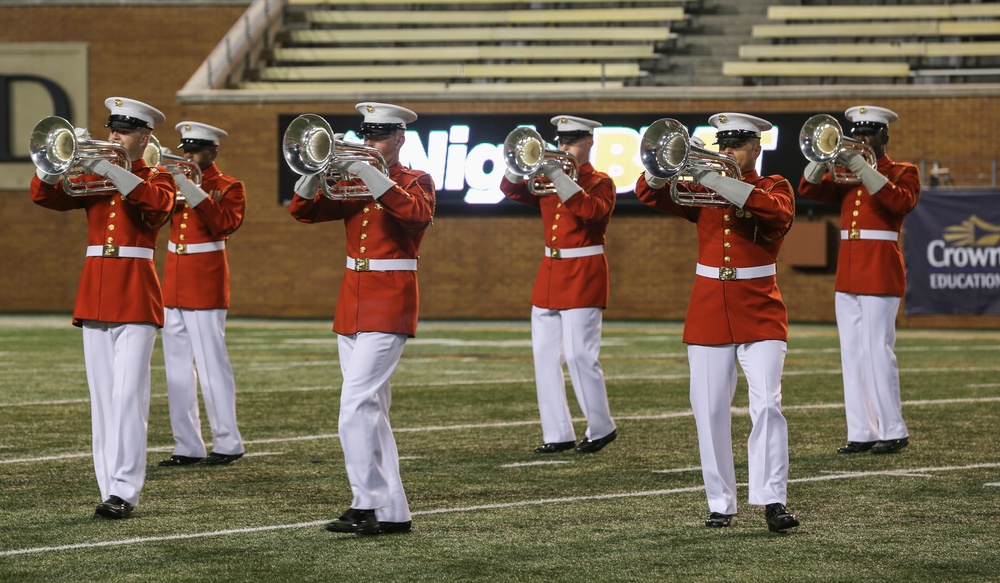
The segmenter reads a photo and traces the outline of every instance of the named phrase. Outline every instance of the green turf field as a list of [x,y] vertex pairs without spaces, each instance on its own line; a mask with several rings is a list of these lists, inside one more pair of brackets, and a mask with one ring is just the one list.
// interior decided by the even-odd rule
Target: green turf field
[[[327,533],[321,525],[346,510],[351,498],[336,434],[340,377],[334,336],[327,321],[230,321],[227,337],[238,386],[238,417],[249,455],[227,467],[156,468],[172,449],[160,346],[154,351],[147,480],[135,517],[121,522],[91,519],[99,497],[90,454],[90,416],[80,334],[66,316],[0,317],[0,581],[215,581],[582,581],[1000,581],[1000,331],[901,330],[897,347],[911,446],[892,456],[834,454],[846,439],[836,327],[829,325],[792,326],[783,384],[784,406],[790,434],[789,506],[803,525],[784,534],[768,533],[761,508],[746,504],[746,390],[742,379],[734,404],[734,436],[741,505],[733,528],[708,530],[695,432],[688,401],[686,354],[679,323],[606,322],[602,358],[620,438],[598,454],[535,455],[532,448],[540,444],[528,322],[421,323],[418,338],[409,341],[394,378],[392,417],[413,518],[412,534],[363,538]],[[570,394],[579,438],[586,427]]]

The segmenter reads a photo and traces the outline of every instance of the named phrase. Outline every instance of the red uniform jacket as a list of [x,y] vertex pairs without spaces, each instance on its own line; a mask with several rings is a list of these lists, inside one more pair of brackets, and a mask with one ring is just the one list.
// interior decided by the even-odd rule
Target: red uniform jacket
[[[88,221],[88,246],[118,245],[155,249],[159,228],[167,220],[173,204],[176,188],[173,178],[163,167],[150,168],[141,160],[132,163],[132,172],[144,180],[125,199],[119,194],[72,197],[65,193],[60,182],[51,186],[34,177],[30,189],[32,200],[41,207],[61,211],[85,208]],[[81,327],[83,319],[114,323],[149,323],[163,327],[163,305],[159,283],[153,261],[139,258],[119,258],[87,257],[81,274],[73,315],[73,324]]]
[[[794,218],[794,197],[790,183],[779,175],[763,177],[753,171],[743,174],[742,180],[755,186],[742,210],[735,207],[698,207],[678,205],[671,200],[668,186],[658,190],[651,189],[643,176],[639,179],[636,189],[638,197],[646,204],[662,211],[682,217],[697,224],[698,240],[698,262],[709,267],[755,267],[775,263],[785,233]],[[695,276],[682,340],[688,344],[713,345],[738,344],[763,340],[787,340],[787,312],[774,276],[730,281]]]
[[[242,225],[246,208],[245,190],[242,182],[221,173],[214,163],[203,172],[201,188],[210,196],[195,207],[191,207],[184,203],[177,203],[171,220],[170,241],[176,245],[187,245],[225,240]],[[225,250],[191,254],[180,254],[168,251],[164,272],[163,297],[165,306],[173,308],[196,309],[228,309],[230,300],[229,285],[229,270]]]
[[[802,178],[799,185],[799,193],[804,197],[830,203],[841,203],[841,230],[860,229],[900,232],[905,216],[915,208],[920,196],[920,181],[918,169],[913,164],[893,162],[886,154],[877,161],[877,171],[888,178],[888,183],[878,191],[870,194],[863,184],[840,184],[833,182],[828,173],[824,175],[820,184],[812,184]],[[905,277],[904,264],[898,241],[847,239],[840,243],[835,287],[836,291],[857,294],[903,296],[905,289]]]
[[[431,176],[421,171],[406,168],[398,163],[389,169],[390,177],[396,184],[375,201],[371,198],[356,198],[332,200],[320,195],[313,199],[305,199],[294,194],[289,211],[299,222],[310,223],[343,220],[345,224],[347,254],[354,258],[383,259],[417,259],[420,246],[426,227],[430,224],[435,206],[435,190]],[[415,336],[419,305],[416,271],[359,272],[352,269],[345,271],[338,298],[333,329],[338,334],[349,335],[359,332],[380,332]],[[338,259],[337,266],[343,267],[344,259]]]
[[[529,192],[527,180],[515,184],[503,178],[500,189],[509,198],[540,209],[543,221],[544,247],[559,249],[578,248],[606,244],[605,234],[616,200],[616,190],[612,179],[606,174],[596,171],[589,162],[581,166],[577,182],[582,189],[563,203],[557,195],[536,196]],[[556,310],[590,307],[607,308],[609,292],[609,270],[606,256],[602,254],[585,257],[556,259],[543,256],[532,293],[531,304],[540,308]]]

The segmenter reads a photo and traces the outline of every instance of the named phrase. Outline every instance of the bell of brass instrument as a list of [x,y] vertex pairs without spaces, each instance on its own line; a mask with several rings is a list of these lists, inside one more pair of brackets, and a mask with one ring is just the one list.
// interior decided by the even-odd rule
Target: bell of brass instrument
[[94,176],[79,164],[83,161],[92,160],[106,160],[131,172],[131,161],[125,148],[119,144],[109,141],[94,140],[77,136],[74,128],[70,122],[58,116],[49,116],[39,121],[34,127],[30,138],[29,151],[32,161],[42,172],[52,175],[62,175],[63,190],[70,196],[105,195],[117,192],[117,188],[108,178],[98,177],[94,180],[84,181],[83,176]]
[[819,164],[825,164],[834,182],[851,184],[860,182],[858,176],[851,170],[838,164],[836,160],[840,153],[847,150],[856,150],[872,168],[877,168],[877,160],[871,147],[859,141],[849,137],[845,137],[841,126],[835,118],[827,114],[817,114],[807,120],[800,131],[799,140],[799,146],[804,156],[810,161]]
[[371,196],[370,190],[363,184],[348,185],[343,183],[357,179],[354,175],[330,166],[333,161],[342,162],[360,161],[373,166],[388,177],[388,167],[382,155],[376,148],[352,143],[338,139],[327,121],[316,114],[303,114],[294,119],[286,130],[283,139],[283,155],[289,167],[298,174],[307,176],[321,174],[323,179],[321,185],[324,196],[331,199],[360,198]]
[[691,169],[700,169],[716,172],[724,176],[740,180],[742,173],[736,162],[730,157],[712,152],[691,143],[690,135],[685,126],[675,119],[663,118],[652,123],[643,134],[640,146],[640,160],[648,172],[654,176],[669,180],[671,199],[678,205],[706,207],[724,207],[733,204],[714,191],[698,186],[691,174]]
[[538,196],[556,194],[555,186],[541,175],[540,170],[545,165],[556,165],[574,181],[578,180],[579,168],[577,161],[570,155],[558,150],[548,149],[539,132],[530,127],[522,126],[510,132],[504,142],[504,159],[509,170],[513,173],[529,178],[528,186],[531,193]]
[[[198,164],[182,156],[172,154],[169,148],[163,147],[155,136],[151,135],[144,152],[143,159],[149,167],[162,165],[172,172],[179,171],[196,185],[200,187],[202,180],[202,172]],[[178,193],[177,200],[183,200],[183,196]]]

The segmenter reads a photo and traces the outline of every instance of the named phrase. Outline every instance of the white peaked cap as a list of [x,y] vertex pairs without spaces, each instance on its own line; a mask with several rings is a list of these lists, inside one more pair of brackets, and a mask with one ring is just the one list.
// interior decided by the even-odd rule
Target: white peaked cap
[[355,106],[358,111],[364,115],[364,123],[381,124],[400,124],[405,129],[407,123],[411,123],[417,120],[417,114],[409,109],[397,105],[375,102],[362,102]]
[[586,132],[592,134],[594,129],[602,126],[601,123],[581,117],[566,115],[558,115],[550,119],[552,124],[556,126],[558,132]]
[[150,129],[154,128],[155,123],[165,121],[165,115],[157,109],[144,103],[133,99],[122,97],[110,97],[105,100],[105,105],[110,111],[110,116],[123,116],[133,118],[147,123]]
[[849,108],[845,112],[845,117],[850,121],[854,123],[861,123],[866,122],[887,125],[899,119],[898,115],[894,112],[888,109],[880,107],[867,105],[862,105]]
[[192,121],[182,121],[175,126],[175,129],[181,134],[182,140],[195,140],[210,141],[218,146],[220,139],[228,137],[228,133],[222,129],[203,123]]
[[762,132],[769,130],[773,127],[771,123],[761,118],[747,114],[739,113],[718,113],[709,118],[709,124],[718,129],[720,135],[724,132],[733,132],[731,135],[735,136],[740,134],[744,134],[748,132],[759,138]]

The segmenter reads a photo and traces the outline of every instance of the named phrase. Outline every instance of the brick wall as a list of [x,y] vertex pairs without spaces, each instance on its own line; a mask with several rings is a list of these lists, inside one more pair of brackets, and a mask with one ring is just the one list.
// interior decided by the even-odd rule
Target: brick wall
[[[301,225],[275,203],[279,154],[277,119],[281,113],[354,113],[353,101],[179,105],[173,96],[242,13],[242,7],[0,7],[0,20],[18,25],[0,28],[0,42],[64,41],[90,42],[90,128],[100,131],[107,114],[102,101],[109,95],[122,95],[148,102],[166,113],[168,142],[176,137],[172,124],[183,119],[200,119],[231,131],[217,160],[222,171],[245,180],[249,194],[246,224],[232,237],[228,250],[232,273],[232,315],[283,317],[331,317],[344,257],[343,229],[335,225]],[[532,217],[481,218],[441,216],[425,237],[421,255],[421,296],[423,318],[527,318],[532,283],[540,260],[540,219]],[[86,225],[79,213],[57,213],[32,205],[26,192],[0,192],[0,214],[6,221],[0,232],[1,311],[67,311],[72,309]],[[673,217],[646,214],[615,216],[608,231],[608,256],[612,272],[611,301],[607,318],[684,319],[696,256],[694,226]],[[863,98],[894,109],[903,120],[893,128],[890,152],[898,160],[982,155],[980,148],[1000,135],[1000,97],[879,98]],[[723,111],[788,112],[839,112],[857,103],[859,98],[743,100],[735,88],[732,99],[681,99],[530,101],[497,100],[400,102],[422,114],[469,113],[521,113],[558,110],[599,117],[601,113],[622,112],[649,114],[650,121],[668,114]],[[833,272],[798,270],[781,263],[778,278],[792,321],[833,321]],[[998,327],[999,318],[901,318],[901,325]],[[162,232],[157,260],[161,272],[167,231]]]

